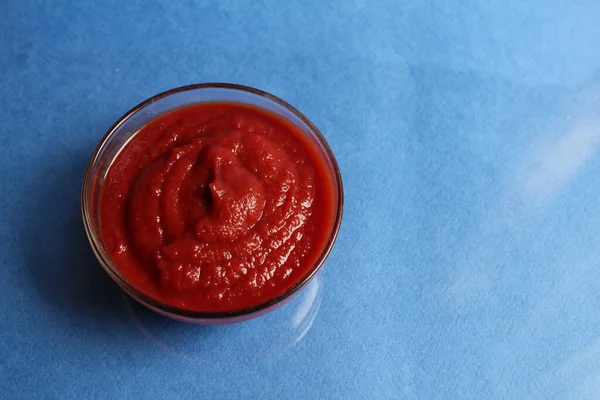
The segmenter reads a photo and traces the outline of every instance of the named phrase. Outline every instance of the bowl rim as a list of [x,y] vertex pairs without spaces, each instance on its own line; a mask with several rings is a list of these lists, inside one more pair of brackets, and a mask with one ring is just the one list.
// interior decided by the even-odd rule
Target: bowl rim
[[[268,312],[273,307],[290,299],[306,285],[316,274],[320,270],[331,251],[339,233],[343,214],[344,196],[341,172],[333,152],[323,135],[310,119],[297,109],[282,99],[265,91],[251,87],[237,84],[213,82],[181,86],[157,94],[143,101],[122,115],[108,130],[99,142],[94,151],[87,166],[83,181],[81,197],[81,209],[85,231],[91,246],[100,264],[109,275],[121,288],[135,299],[146,305],[177,317],[182,317],[188,319],[213,321],[237,318]],[[332,179],[337,191],[337,201],[335,213],[335,218],[329,238],[319,258],[303,277],[281,294],[259,304],[239,309],[223,311],[196,311],[170,305],[156,299],[135,288],[118,270],[111,260],[105,258],[99,248],[102,238],[96,235],[93,230],[92,214],[88,211],[90,206],[86,193],[91,191],[93,180],[92,172],[99,159],[100,154],[109,140],[123,123],[150,104],[175,94],[188,91],[194,91],[204,89],[222,89],[250,93],[267,99],[283,107],[300,119],[310,130],[316,138],[332,168]],[[158,117],[163,114],[159,114],[148,121]],[[263,109],[261,106],[253,106]]]

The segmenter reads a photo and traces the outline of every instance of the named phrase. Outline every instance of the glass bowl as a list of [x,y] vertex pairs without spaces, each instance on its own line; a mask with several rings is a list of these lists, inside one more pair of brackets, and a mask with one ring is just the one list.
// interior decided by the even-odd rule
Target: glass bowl
[[[330,252],[335,241],[341,224],[343,204],[343,189],[340,171],[332,151],[323,136],[313,123],[299,111],[284,101],[268,93],[252,88],[238,85],[218,83],[208,83],[181,87],[161,93],[143,102],[122,116],[108,131],[98,145],[91,158],[86,172],[82,190],[82,213],[86,232],[93,250],[101,265],[114,281],[127,293],[136,300],[153,311],[178,320],[206,324],[216,324],[238,322],[259,316],[274,310],[287,302],[312,279],[319,270]],[[146,124],[165,113],[188,105],[208,102],[232,102],[250,105],[267,110],[284,118],[299,128],[320,151],[323,163],[328,168],[330,183],[333,189],[334,209],[334,219],[330,236],[318,260],[299,281],[283,293],[267,301],[251,307],[229,311],[209,312],[188,310],[169,305],[149,296],[136,288],[121,274],[108,255],[100,230],[99,209],[100,194],[107,171],[121,150],[136,133]]]

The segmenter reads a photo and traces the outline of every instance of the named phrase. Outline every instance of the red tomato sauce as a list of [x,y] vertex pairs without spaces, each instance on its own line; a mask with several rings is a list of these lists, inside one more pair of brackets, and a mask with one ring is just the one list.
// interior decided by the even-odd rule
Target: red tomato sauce
[[258,305],[284,292],[304,277],[321,255],[332,232],[335,206],[330,168],[323,161],[323,155],[313,142],[291,123],[265,110],[235,103],[207,103],[184,107],[161,116],[144,126],[123,149],[109,168],[103,184],[100,201],[100,216],[102,236],[113,262],[130,284],[140,291],[166,304],[194,311],[227,311]]

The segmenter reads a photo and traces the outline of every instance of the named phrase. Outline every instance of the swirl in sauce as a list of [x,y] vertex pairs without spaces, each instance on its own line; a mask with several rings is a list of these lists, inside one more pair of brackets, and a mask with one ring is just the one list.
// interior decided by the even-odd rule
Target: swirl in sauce
[[320,256],[332,230],[333,202],[329,174],[316,147],[291,124],[268,112],[253,107],[230,103],[208,103],[183,108],[159,117],[141,129],[120,153],[106,175],[100,206],[103,237],[116,266],[134,286],[165,303],[184,308],[203,311],[233,310],[258,304],[287,290],[308,271]]

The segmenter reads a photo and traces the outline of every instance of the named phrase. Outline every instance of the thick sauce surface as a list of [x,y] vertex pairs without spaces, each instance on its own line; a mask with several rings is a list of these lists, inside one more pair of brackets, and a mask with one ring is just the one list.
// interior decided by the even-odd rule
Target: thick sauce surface
[[316,146],[296,127],[272,113],[256,108],[233,103],[209,103],[185,107],[158,117],[140,130],[121,152],[109,169],[103,185],[100,202],[100,216],[102,235],[114,263],[133,286],[150,296],[170,305],[197,311],[221,311],[238,309],[262,303],[282,293],[303,277],[320,256],[332,232],[334,208],[331,174]]

